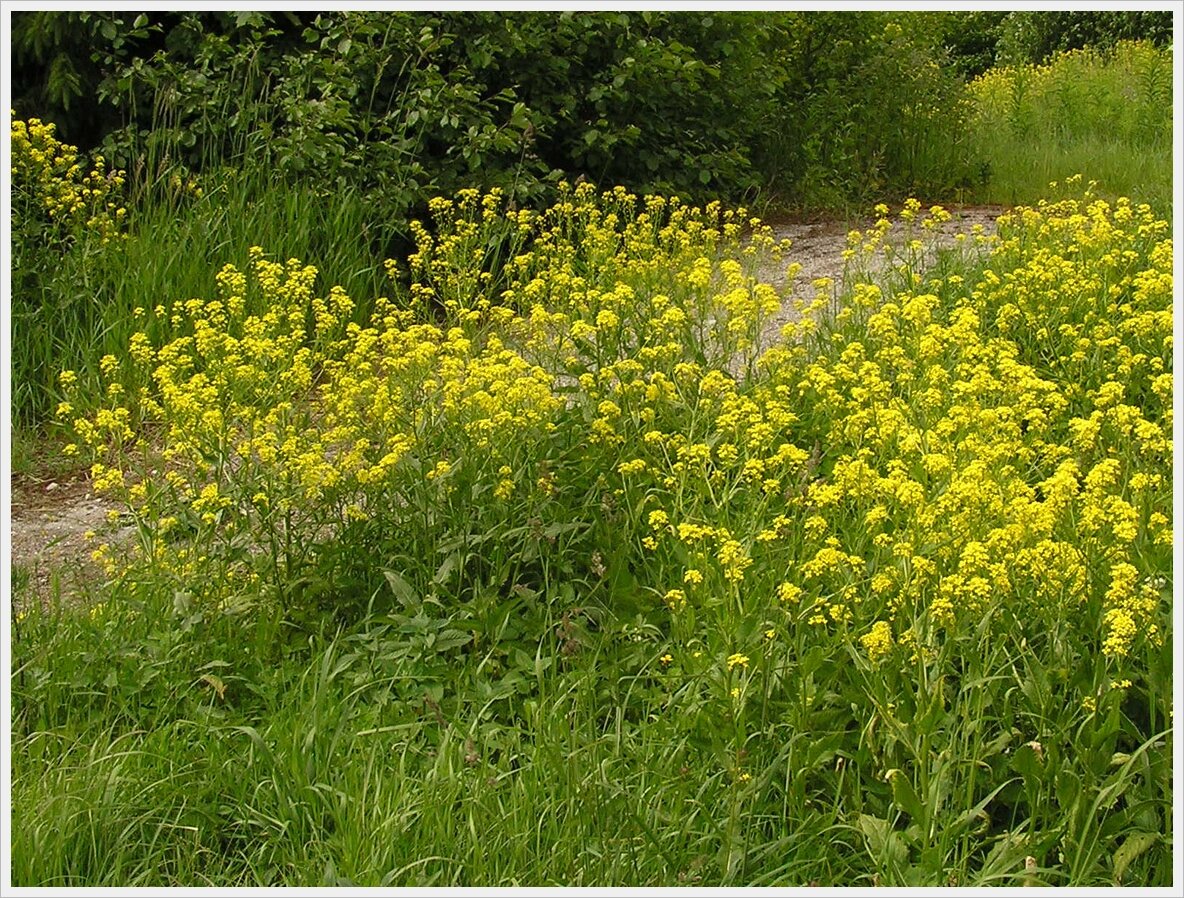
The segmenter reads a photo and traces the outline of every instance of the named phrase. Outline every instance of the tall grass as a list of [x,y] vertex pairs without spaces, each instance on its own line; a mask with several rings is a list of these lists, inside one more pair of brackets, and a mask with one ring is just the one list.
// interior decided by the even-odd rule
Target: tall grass
[[[13,882],[31,885],[466,885],[742,882],[760,868],[771,881],[797,883],[843,876],[825,849],[832,843],[833,807],[788,817],[786,807],[764,807],[757,787],[741,790],[680,737],[675,722],[663,723],[663,702],[634,695],[636,676],[592,642],[578,664],[565,669],[545,654],[512,682],[488,676],[479,657],[455,670],[438,702],[425,690],[406,702],[391,698],[401,681],[420,682],[423,668],[405,655],[403,636],[377,619],[350,632],[291,646],[281,660],[254,653],[228,629],[204,635],[200,652],[172,656],[159,645],[176,626],[167,608],[137,604],[135,616],[118,607],[25,617],[23,637],[42,647],[18,666],[17,679],[41,698],[18,712],[14,750]],[[778,760],[777,777],[802,745],[790,737]]]
[[[318,640],[270,663],[238,647],[230,631],[203,639],[204,653],[176,661],[143,649],[127,656],[133,639],[159,643],[172,626],[164,609],[140,607],[155,623],[142,630],[117,610],[99,627],[83,610],[40,620],[42,652],[18,666],[17,676],[38,682],[17,693],[43,702],[40,714],[63,714],[54,726],[18,718],[13,745],[13,883],[38,886],[477,885],[992,885],[1166,882],[1171,877],[1159,788],[1171,775],[1162,734],[1119,755],[1112,738],[1057,706],[1055,676],[1034,653],[968,641],[966,679],[946,709],[929,694],[900,731],[876,715],[856,723],[841,709],[865,691],[881,709],[902,699],[895,687],[840,656],[811,652],[788,672],[787,688],[802,690],[803,717],[769,718],[747,745],[753,780],[741,783],[688,735],[688,723],[708,711],[670,695],[639,696],[638,677],[602,636],[588,644],[579,663],[564,669],[539,645],[539,663],[513,688],[481,672],[479,659],[456,670],[437,704],[427,691],[410,701],[391,701],[394,683],[419,680],[417,664],[397,659],[402,641],[379,621]],[[871,775],[871,758],[900,738],[908,754],[931,759],[932,779],[919,787]],[[1009,795],[1043,795],[1039,815],[1022,822],[995,818]],[[894,796],[894,815],[878,816],[884,789]],[[992,785],[990,768],[1002,761],[1012,775]],[[147,681],[127,668],[134,657],[155,674]],[[987,736],[1017,730],[1042,742]],[[1030,856],[1050,858],[1035,871],[1024,866]]]
[[1043,65],[1007,66],[990,70],[968,85],[975,109],[971,119],[973,145],[989,166],[990,179],[978,194],[980,201],[1009,204],[1032,202],[1046,192],[1049,184],[1083,172],[1096,181],[1099,194],[1112,199],[1124,195],[1167,214],[1172,205],[1172,53],[1143,42],[1121,42],[1111,51],[1084,49],[1059,54]]

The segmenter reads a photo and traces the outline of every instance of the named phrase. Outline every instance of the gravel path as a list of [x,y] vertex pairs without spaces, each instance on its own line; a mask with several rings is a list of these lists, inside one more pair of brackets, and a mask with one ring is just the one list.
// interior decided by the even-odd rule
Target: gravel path
[[[70,479],[42,481],[14,477],[12,481],[11,554],[15,600],[36,596],[47,602],[57,593],[67,595],[81,582],[95,579],[99,571],[89,556],[94,547],[86,537],[87,532],[102,533],[108,529],[107,514],[114,505],[94,496],[88,481],[79,477]],[[28,577],[26,589],[18,590],[19,578]]]
[[[795,261],[803,267],[790,284],[790,297],[812,299],[815,293],[812,282],[820,278],[829,278],[833,281],[832,296],[842,292],[846,263],[842,254],[847,248],[847,235],[852,228],[866,232],[874,223],[872,219],[842,221],[833,219],[814,222],[769,222],[778,240],[788,238],[792,243],[784,267],[762,271],[762,277],[784,292],[786,286],[785,267]],[[994,235],[996,218],[1005,210],[1000,206],[968,206],[949,208],[951,219],[929,232],[922,232],[918,225],[917,232],[925,234],[928,261],[932,261],[936,250],[955,246],[957,233],[971,234],[976,225],[981,226],[983,235]],[[798,317],[792,302],[787,300],[778,314],[765,328],[765,346],[776,340],[782,326]],[[887,242],[895,248],[909,239],[900,222],[895,220]],[[887,264],[886,257],[880,253],[872,261],[873,271],[882,271]]]

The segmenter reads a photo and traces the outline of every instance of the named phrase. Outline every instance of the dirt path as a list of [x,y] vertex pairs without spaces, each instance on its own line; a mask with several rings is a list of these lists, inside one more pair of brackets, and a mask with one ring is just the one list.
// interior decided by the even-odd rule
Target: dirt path
[[[67,595],[77,583],[96,577],[99,571],[89,556],[94,547],[85,534],[110,532],[107,513],[116,507],[112,503],[95,497],[84,474],[68,479],[40,481],[32,478],[12,478],[11,563],[14,574],[14,594],[18,577],[27,579],[27,588],[21,592],[42,596],[43,601],[57,589]],[[833,279],[836,292],[842,288],[847,232],[853,228],[866,229],[872,222],[831,220],[814,221],[787,221],[771,223],[777,239],[788,238],[793,242],[786,264],[796,261],[803,267],[789,286],[794,297],[813,298],[812,281],[822,277]],[[936,246],[954,246],[957,232],[969,233],[974,225],[981,225],[985,233],[994,233],[995,219],[1003,211],[1001,207],[951,208],[952,218],[937,230]],[[797,316],[792,304],[788,302],[766,329],[766,342],[774,342],[783,324]],[[767,279],[782,290],[786,287],[785,266],[763,273]],[[899,224],[895,225],[889,241],[905,239]],[[126,528],[114,532],[115,539],[128,537]]]
[[37,596],[47,602],[56,592],[66,596],[81,582],[94,579],[99,571],[90,556],[95,546],[85,537],[88,532],[103,533],[111,530],[106,515],[116,506],[95,496],[87,479],[80,474],[70,478],[42,481],[26,477],[12,478],[11,553],[14,593]]
[[[874,224],[874,220],[843,220],[830,219],[812,222],[770,222],[777,240],[788,238],[792,243],[786,263],[797,262],[802,266],[796,277],[787,285],[784,269],[761,272],[765,278],[784,292],[788,285],[792,297],[812,299],[814,295],[813,281],[820,278],[832,279],[834,295],[841,293],[846,263],[842,253],[848,248],[847,235],[851,229],[866,231]],[[919,226],[915,229],[919,237],[923,232],[927,248],[927,259],[931,262],[937,249],[954,247],[959,233],[970,235],[977,224],[985,235],[995,234],[997,217],[1005,210],[1000,206],[947,207],[952,219],[925,233]],[[782,309],[766,328],[764,341],[767,345],[777,340],[782,325],[798,317],[791,301],[785,301]],[[899,246],[908,238],[901,222],[895,221],[887,242],[894,246]],[[873,270],[882,271],[887,262],[881,253],[873,261]]]

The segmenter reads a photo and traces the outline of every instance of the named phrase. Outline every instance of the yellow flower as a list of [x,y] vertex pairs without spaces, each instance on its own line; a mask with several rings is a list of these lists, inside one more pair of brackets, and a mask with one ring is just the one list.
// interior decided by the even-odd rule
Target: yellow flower
[[797,603],[800,599],[802,592],[801,588],[789,582],[783,582],[778,588],[778,597],[780,601],[788,603]]
[[674,612],[686,607],[687,599],[684,591],[677,589],[671,589],[664,595],[664,601],[669,608]]
[[877,663],[890,653],[894,644],[891,626],[887,621],[877,621],[868,633],[860,637],[860,641],[870,660],[873,664]]
[[452,464],[445,460],[441,460],[435,464],[433,469],[427,472],[426,477],[428,481],[443,477],[450,473],[452,469]]
[[626,476],[643,473],[647,468],[646,462],[639,458],[619,464],[617,469],[619,473]]

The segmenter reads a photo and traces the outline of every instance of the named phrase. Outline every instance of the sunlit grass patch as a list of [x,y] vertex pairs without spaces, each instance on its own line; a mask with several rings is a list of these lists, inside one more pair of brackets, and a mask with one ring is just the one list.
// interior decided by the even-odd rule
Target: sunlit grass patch
[[1059,54],[1043,65],[1009,66],[990,70],[968,85],[973,104],[971,135],[977,153],[988,162],[990,178],[976,196],[985,202],[1030,203],[1045,195],[1049,183],[1086,171],[1109,200],[1123,195],[1152,204],[1161,215],[1169,215],[1173,198],[1171,151],[1172,140],[1171,53],[1144,42],[1121,42],[1110,51],[1086,49]]

